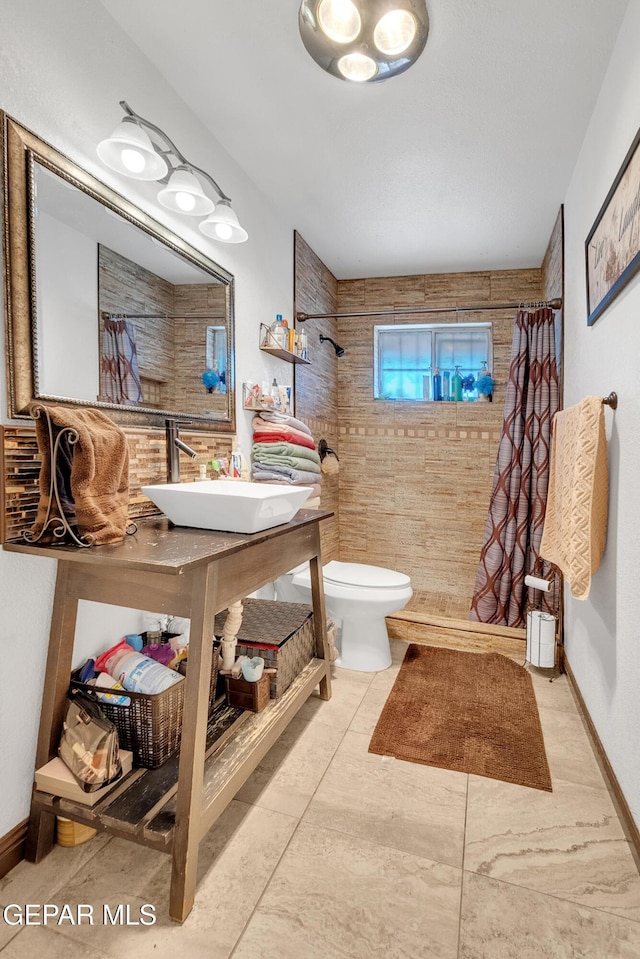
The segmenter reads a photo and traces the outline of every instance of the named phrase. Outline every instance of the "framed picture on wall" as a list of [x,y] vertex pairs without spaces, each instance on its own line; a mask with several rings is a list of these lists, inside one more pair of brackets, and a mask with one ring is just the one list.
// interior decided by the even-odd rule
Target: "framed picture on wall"
[[639,129],[585,242],[588,325],[592,325],[603,313],[640,268],[640,131]]

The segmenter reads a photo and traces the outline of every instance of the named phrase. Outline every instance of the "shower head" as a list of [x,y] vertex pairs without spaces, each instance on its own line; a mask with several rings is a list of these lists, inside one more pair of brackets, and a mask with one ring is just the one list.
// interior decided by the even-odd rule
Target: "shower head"
[[339,346],[332,338],[319,334],[320,344],[326,341],[330,342],[333,346],[337,357],[341,357],[346,354],[346,349]]

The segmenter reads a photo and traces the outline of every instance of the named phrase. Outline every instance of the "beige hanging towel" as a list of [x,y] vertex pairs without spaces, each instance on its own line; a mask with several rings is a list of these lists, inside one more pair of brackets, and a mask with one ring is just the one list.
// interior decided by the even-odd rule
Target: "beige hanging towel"
[[608,469],[603,405],[601,397],[590,396],[570,408],[559,412],[554,416],[549,486],[544,527],[539,554],[560,568],[575,598],[585,600],[589,594],[592,574],[598,569],[605,548],[608,504]]

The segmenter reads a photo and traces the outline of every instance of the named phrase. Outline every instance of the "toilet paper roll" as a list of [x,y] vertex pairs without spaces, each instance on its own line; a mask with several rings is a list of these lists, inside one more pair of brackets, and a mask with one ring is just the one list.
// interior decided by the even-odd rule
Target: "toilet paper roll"
[[548,592],[551,590],[552,582],[547,580],[530,575],[526,575],[524,581],[525,585],[541,591]]
[[555,617],[538,610],[528,611],[526,627],[526,660],[535,666],[543,668],[553,668],[555,664],[555,636],[556,622]]

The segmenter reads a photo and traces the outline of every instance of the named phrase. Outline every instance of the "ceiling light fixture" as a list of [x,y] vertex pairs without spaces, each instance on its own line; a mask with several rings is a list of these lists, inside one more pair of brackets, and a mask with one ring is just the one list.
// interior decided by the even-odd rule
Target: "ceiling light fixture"
[[[166,185],[158,192],[158,203],[171,211],[191,216],[208,217],[199,224],[200,231],[207,236],[225,242],[244,242],[249,236],[240,225],[236,214],[231,208],[231,200],[208,173],[188,161],[164,132],[154,124],[135,113],[124,100],[119,102],[126,115],[110,137],[100,142],[96,150],[102,162],[112,170],[135,179],[157,181]],[[204,192],[203,183],[215,190],[215,202]]]
[[299,28],[302,40],[309,54],[324,70],[341,79],[359,82],[374,82],[387,79],[405,71],[417,60],[426,45],[429,29],[429,20],[425,0],[302,0],[299,12]]

